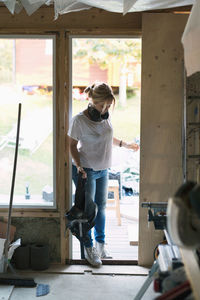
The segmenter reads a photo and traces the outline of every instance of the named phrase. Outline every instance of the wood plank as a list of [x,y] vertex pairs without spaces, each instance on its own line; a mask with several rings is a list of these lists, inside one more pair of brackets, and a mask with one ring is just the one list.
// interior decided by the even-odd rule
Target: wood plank
[[[43,218],[44,217],[49,218],[56,217],[54,218],[60,217],[60,213],[56,212],[43,212],[37,211],[39,212],[35,211],[26,211],[23,210],[19,211],[13,211],[12,213],[12,217],[39,217]],[[6,218],[8,216],[8,212],[6,211],[1,211],[0,214],[0,216]]]
[[[183,181],[182,172],[182,143],[181,139],[183,108],[183,51],[181,39],[188,17],[187,15],[161,14],[144,13],[142,22],[143,26],[142,65],[141,113],[141,153],[140,174],[140,202],[165,202],[172,196]],[[147,210],[140,205],[139,216],[140,223],[139,232],[139,264],[150,266],[153,262],[153,250],[158,243],[162,240],[163,235],[162,231],[155,230],[153,224],[148,225],[147,216]]]
[[119,188],[119,184],[118,180],[109,180],[108,183],[108,189],[111,189],[117,187]]
[[[51,264],[49,268],[48,269],[43,271],[42,273],[49,274],[84,274],[86,270],[87,271],[91,271],[93,275],[94,274],[110,274],[115,275],[113,274],[120,275],[140,275],[140,276],[144,275],[148,275],[149,271],[149,269],[144,267],[142,267],[135,265],[102,265],[101,268],[95,268],[91,267],[93,266],[81,264],[83,265],[69,265]],[[20,273],[29,273],[30,275],[30,270],[22,270],[24,271],[20,271]],[[34,273],[33,271],[33,277],[34,275],[35,271]]]
[[65,264],[66,256],[66,244],[65,231],[66,225],[65,214],[66,210],[65,191],[65,145],[65,100],[65,90],[64,88],[66,80],[65,76],[66,76],[65,62],[66,60],[66,39],[65,30],[61,30],[59,35],[56,36],[56,51],[57,55],[56,66],[56,87],[57,95],[56,99],[59,101],[56,101],[56,177],[57,187],[56,194],[57,204],[59,208],[60,212],[60,251],[61,263]]
[[99,34],[106,29],[109,29],[116,32],[118,28],[121,32],[124,28],[124,34],[126,34],[126,30],[131,30],[141,34],[141,18],[142,14],[141,12],[135,13],[129,13],[124,16],[122,14],[110,12],[103,10],[95,8],[89,9],[91,10],[78,11],[75,13],[68,13],[65,15],[60,15],[55,21],[54,16],[54,6],[43,6],[30,16],[23,10],[18,14],[11,14],[6,7],[0,7],[0,28],[6,29],[10,28],[16,32],[22,27],[24,32],[31,28],[40,29],[44,29],[48,31],[55,30],[60,30],[64,29],[68,31],[78,29],[79,33],[82,29],[89,34],[93,28],[99,31]]

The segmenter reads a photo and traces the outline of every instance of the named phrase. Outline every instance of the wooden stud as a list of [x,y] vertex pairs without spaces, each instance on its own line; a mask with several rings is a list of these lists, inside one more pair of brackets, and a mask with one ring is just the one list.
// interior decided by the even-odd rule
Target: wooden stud
[[[70,167],[71,159],[70,161],[69,143],[69,139],[68,141],[67,135],[69,124],[69,119],[70,103],[71,99],[69,99],[70,91],[70,81],[71,83],[70,76],[71,76],[70,71],[70,61],[69,36],[66,31],[65,34],[65,73],[64,94],[64,101],[65,123],[65,130],[64,134],[65,142],[65,154],[64,152],[65,158],[65,209],[68,211],[70,208],[71,191],[70,172],[71,168]],[[71,259],[70,254],[70,238],[69,229],[66,233],[66,244],[65,242],[66,250],[66,259]]]
[[57,180],[56,179],[57,185],[57,201],[58,207],[60,214],[60,232],[61,254],[61,263],[65,265],[66,253],[65,224],[65,214],[66,210],[65,195],[65,109],[64,111],[65,103],[65,91],[64,87],[66,82],[66,76],[65,61],[66,51],[65,32],[66,31],[62,30],[57,37],[56,52],[57,56],[56,67],[56,89],[57,93],[56,100],[57,98],[56,105],[56,114],[57,118],[56,123],[57,126],[56,131],[56,139],[57,137],[56,145],[57,149],[56,152]]

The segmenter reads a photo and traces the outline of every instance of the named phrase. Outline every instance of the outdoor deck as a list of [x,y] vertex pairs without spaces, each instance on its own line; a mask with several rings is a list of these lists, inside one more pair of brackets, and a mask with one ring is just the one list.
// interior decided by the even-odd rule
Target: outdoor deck
[[[129,245],[136,243],[138,238],[137,236],[138,228],[138,215],[139,201],[138,197],[127,197],[120,200],[121,223],[121,227],[117,225],[117,220],[115,210],[111,210],[107,209],[106,212],[106,221],[107,219],[106,228],[106,246],[109,252],[112,256],[114,260],[118,260],[122,261],[129,260],[138,260],[138,245]],[[80,248],[79,241],[73,236],[73,259],[80,259]]]

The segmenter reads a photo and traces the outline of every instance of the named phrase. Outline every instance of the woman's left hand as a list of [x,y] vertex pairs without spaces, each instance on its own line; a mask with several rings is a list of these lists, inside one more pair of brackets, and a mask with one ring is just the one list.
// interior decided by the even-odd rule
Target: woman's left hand
[[138,144],[131,142],[133,143],[125,143],[127,144],[127,148],[133,150],[134,151],[138,151],[140,147],[139,146]]

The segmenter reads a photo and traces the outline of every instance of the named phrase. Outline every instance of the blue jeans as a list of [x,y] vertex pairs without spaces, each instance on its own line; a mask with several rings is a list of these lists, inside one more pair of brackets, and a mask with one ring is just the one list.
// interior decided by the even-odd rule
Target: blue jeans
[[[95,220],[94,233],[94,237],[97,242],[101,243],[105,243],[105,212],[106,204],[108,193],[108,171],[107,169],[98,171],[94,171],[93,169],[89,168],[84,168],[87,174],[87,180],[85,186],[85,197],[88,201],[93,201],[97,204],[98,210],[97,215]],[[76,187],[77,184],[77,177],[78,179],[77,169],[73,164],[72,167],[72,178]],[[93,245],[93,241],[91,233],[91,229],[88,233],[91,241],[84,245],[86,247],[92,247]]]

